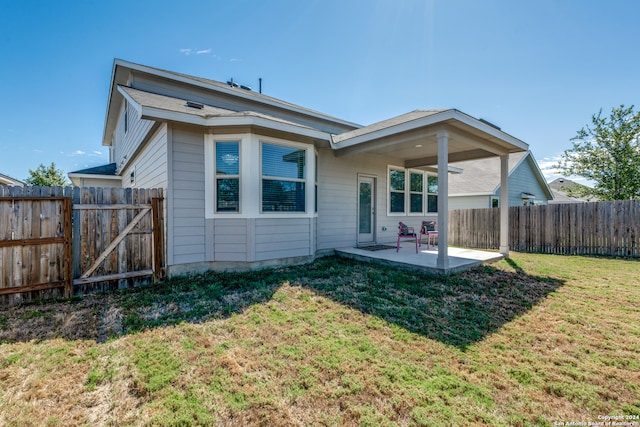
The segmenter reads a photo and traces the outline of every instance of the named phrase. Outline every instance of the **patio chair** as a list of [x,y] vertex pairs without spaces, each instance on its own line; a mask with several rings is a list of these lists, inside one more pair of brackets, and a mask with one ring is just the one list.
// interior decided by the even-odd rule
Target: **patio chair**
[[422,227],[421,225],[419,243],[421,247],[423,240],[423,236],[427,236],[427,249],[429,249],[432,241],[434,246],[437,244],[438,236],[437,225],[437,221],[433,220],[426,221],[422,221]]
[[415,239],[416,249],[416,253],[418,253],[418,237],[413,228],[406,225],[402,222],[399,222],[398,229],[398,235],[396,251],[397,252],[399,251],[401,239]]

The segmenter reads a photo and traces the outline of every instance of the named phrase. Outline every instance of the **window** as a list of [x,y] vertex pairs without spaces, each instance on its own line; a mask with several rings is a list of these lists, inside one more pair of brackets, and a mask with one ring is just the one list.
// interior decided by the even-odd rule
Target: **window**
[[433,176],[429,175],[427,178],[427,204],[428,212],[434,212],[434,213],[438,211],[438,180],[437,176]]
[[127,133],[128,129],[128,104],[125,100],[124,105],[124,130],[125,134]]
[[491,207],[494,208],[498,208],[499,206],[499,198],[497,197],[491,197]]
[[423,185],[424,175],[421,173],[410,172],[410,213],[423,213]]
[[305,189],[306,169],[306,151],[307,150],[265,143],[261,143],[262,185],[262,212],[306,212],[306,193]]
[[239,142],[236,141],[232,142],[215,142],[215,172],[216,212],[239,212],[239,172]]
[[405,213],[405,173],[403,170],[393,169],[389,169],[389,209],[391,213]]

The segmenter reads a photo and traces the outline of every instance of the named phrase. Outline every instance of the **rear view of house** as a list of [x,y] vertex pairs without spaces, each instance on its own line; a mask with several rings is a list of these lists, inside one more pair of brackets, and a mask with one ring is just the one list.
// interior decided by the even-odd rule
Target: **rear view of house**
[[[528,144],[455,109],[418,110],[365,127],[234,85],[116,60],[113,68],[102,144],[110,148],[110,165],[70,173],[71,179],[84,185],[116,185],[124,187],[160,187],[166,189],[167,257],[169,275],[207,269],[244,269],[306,261],[333,252],[336,248],[396,241],[398,221],[418,225],[425,219],[435,219],[446,226],[449,162],[499,156],[499,167],[507,166],[509,154],[528,150]],[[439,237],[438,263],[445,270],[448,264],[445,230]],[[506,183],[506,174],[497,175]]]

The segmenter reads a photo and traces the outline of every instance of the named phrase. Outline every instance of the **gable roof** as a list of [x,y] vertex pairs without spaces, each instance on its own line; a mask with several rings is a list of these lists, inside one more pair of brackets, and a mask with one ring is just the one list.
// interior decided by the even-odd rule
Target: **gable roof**
[[324,121],[346,129],[352,129],[360,127],[360,125],[304,107],[249,90],[234,87],[222,82],[133,63],[115,58],[113,66],[103,134],[102,145],[110,145],[112,135],[116,125],[118,113],[123,94],[119,87],[128,85],[129,76],[131,72],[144,73],[161,79],[165,79],[185,85],[192,86],[198,90],[209,93],[230,96],[234,98],[245,100],[257,106],[271,107]]
[[21,181],[6,175],[0,173],[0,185],[15,186],[23,186],[26,184],[25,183]]
[[160,120],[173,120],[193,124],[206,126],[225,125],[253,125],[277,128],[320,139],[329,140],[329,134],[304,125],[268,115],[251,111],[236,111],[212,106],[196,102],[192,102],[186,99],[153,93],[124,86],[118,86],[118,90],[137,111],[143,119]]
[[[449,196],[464,195],[494,195],[500,186],[500,157],[489,157],[489,158],[452,163],[451,165],[464,170],[463,173],[449,176]],[[509,177],[523,162],[529,162],[531,168],[537,180],[549,199],[553,199],[553,194],[535,160],[531,151],[526,151],[509,154]]]
[[595,201],[598,199],[595,197],[582,197],[570,196],[566,190],[573,187],[582,185],[564,177],[560,177],[548,183],[549,186],[554,196],[554,201],[558,203],[575,203]]
[[102,165],[71,172],[68,174],[96,175],[116,175],[116,163],[109,163],[111,164]]

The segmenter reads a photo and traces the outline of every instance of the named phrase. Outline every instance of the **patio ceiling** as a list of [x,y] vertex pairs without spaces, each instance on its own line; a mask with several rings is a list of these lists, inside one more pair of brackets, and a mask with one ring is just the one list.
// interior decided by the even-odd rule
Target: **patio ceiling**
[[418,110],[339,135],[332,137],[332,146],[336,156],[344,156],[362,153],[390,156],[404,160],[406,168],[425,168],[437,165],[437,135],[445,131],[448,135],[448,161],[453,162],[498,156],[528,150],[528,144],[502,131],[498,128],[454,109],[447,110]]

